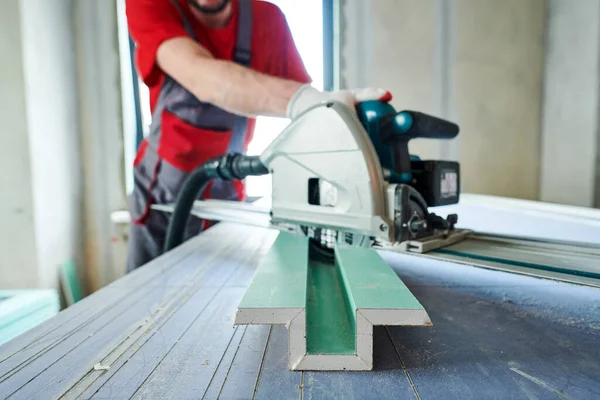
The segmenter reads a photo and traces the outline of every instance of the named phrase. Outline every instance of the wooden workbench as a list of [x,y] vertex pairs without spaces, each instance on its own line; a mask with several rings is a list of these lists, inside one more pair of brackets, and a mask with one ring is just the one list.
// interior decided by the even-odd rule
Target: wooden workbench
[[197,399],[201,398],[328,399],[600,399],[600,290],[596,289],[397,254],[382,253],[427,310],[433,322],[433,327],[382,327],[375,329],[374,372],[292,372],[287,369],[287,336],[284,326],[232,326],[233,314],[259,262],[277,234],[273,231],[221,223],[176,249],[79,302],[43,324],[0,347],[0,398],[23,399],[80,398],[85,399]]

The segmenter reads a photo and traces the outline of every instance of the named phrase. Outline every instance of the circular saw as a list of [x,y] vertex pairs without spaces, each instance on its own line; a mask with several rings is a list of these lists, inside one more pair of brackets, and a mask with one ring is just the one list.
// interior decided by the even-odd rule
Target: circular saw
[[[465,232],[456,229],[457,216],[453,214],[442,218],[429,210],[434,207],[458,203],[460,188],[459,164],[453,161],[423,160],[409,153],[408,142],[414,138],[452,139],[459,133],[459,127],[451,122],[419,112],[407,110],[396,112],[389,102],[367,101],[357,105],[356,110],[351,110],[344,104],[337,102],[322,103],[309,109],[292,121],[259,157],[272,182],[272,195],[256,204],[214,200],[196,201],[191,213],[200,218],[219,221],[231,221],[274,228],[310,237],[313,242],[324,248],[336,246],[386,247],[391,246],[401,250],[423,252],[457,242],[466,236]],[[154,205],[155,210],[172,211],[174,205]]]

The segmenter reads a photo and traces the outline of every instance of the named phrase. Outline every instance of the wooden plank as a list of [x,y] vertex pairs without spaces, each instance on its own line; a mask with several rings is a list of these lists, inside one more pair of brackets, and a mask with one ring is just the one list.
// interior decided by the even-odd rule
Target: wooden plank
[[[116,308],[108,312],[85,327],[62,339],[54,346],[40,355],[29,360],[5,375],[0,383],[0,392],[11,394],[18,392],[22,397],[32,396],[41,390],[50,391],[58,388],[57,383],[67,378],[76,379],[82,371],[78,368],[77,364],[88,364],[84,367],[87,371],[93,367],[93,361],[89,357],[90,350],[94,349],[95,358],[113,343],[120,341],[127,331],[134,329],[147,314],[147,308],[154,308],[162,298],[161,294],[152,296],[150,291],[150,296],[134,298],[121,309]],[[129,304],[129,312],[124,314],[127,308]],[[102,329],[102,334],[96,333]]]
[[395,346],[409,373],[421,398],[434,398],[443,392],[446,399],[480,399],[485,387],[485,397],[490,399],[529,398],[589,399],[600,397],[600,349],[597,345],[600,339],[600,290],[487,270],[474,270],[464,266],[432,262],[415,264],[405,258],[389,256],[401,277],[429,311],[435,328],[430,330],[405,327],[389,327]]
[[[114,365],[111,372],[94,381],[92,385],[86,391],[85,396],[101,396],[108,391],[113,395],[117,393],[124,393],[129,396],[136,392],[157,366],[168,354],[187,331],[192,328],[192,324],[211,325],[211,321],[215,318],[215,307],[223,305],[223,300],[228,304],[232,300],[220,292],[230,284],[233,278],[247,274],[246,270],[256,268],[255,255],[265,250],[261,249],[269,239],[258,236],[255,240],[245,241],[243,251],[237,252],[224,263],[220,257],[211,263],[202,279],[197,279],[197,284],[190,290],[189,297],[181,307],[173,312],[166,321],[136,343],[130,346]],[[243,292],[242,288],[231,288],[230,293],[238,293],[240,297]],[[241,280],[234,280],[239,286],[248,283]],[[197,265],[192,256],[190,262]],[[204,312],[209,313],[210,318],[204,316]],[[121,386],[119,382],[126,382],[126,386]],[[77,394],[77,389],[72,391]],[[218,313],[223,312],[220,308]]]
[[65,399],[76,398],[80,395],[84,398],[90,398],[98,393],[110,391],[110,396],[126,396],[125,388],[135,386],[132,391],[133,393],[141,383],[152,371],[174,344],[185,332],[193,322],[203,311],[217,292],[216,288],[209,287],[196,292],[188,298],[183,299],[179,308],[135,342],[129,345],[127,349],[114,357],[106,357],[98,363],[110,369],[107,370],[91,370],[87,376],[77,382],[69,391],[64,394]]
[[[51,365],[55,360],[85,341],[92,335],[94,329],[98,329],[111,323],[125,310],[143,299],[144,292],[126,298],[126,292],[109,291],[117,298],[121,297],[125,300],[120,303],[121,308],[105,309],[106,312],[96,316],[96,318],[88,318],[74,328],[66,324],[52,331],[42,339],[37,340],[30,345],[16,352],[0,364],[0,390],[6,390],[7,381],[9,381],[14,374],[35,376]],[[87,328],[85,332],[81,331]]]
[[[65,331],[69,331],[90,318],[94,318],[101,311],[110,308],[111,305],[118,303],[121,299],[115,296],[115,290],[107,289],[92,296],[62,311],[55,317],[41,324],[30,330],[24,335],[20,335],[4,345],[0,346],[0,377],[2,372],[6,368],[4,363],[10,358],[22,352],[30,350],[31,346],[37,345],[41,341],[46,342],[42,345],[49,345],[48,335],[63,327],[64,331],[56,336],[61,337]],[[101,300],[92,305],[96,299]]]
[[[54,379],[59,379],[66,385],[68,381],[73,385],[90,371],[95,363],[99,362],[104,356],[100,356],[95,360],[89,360],[84,357],[91,347],[99,354],[106,354],[132,334],[140,334],[140,326],[145,327],[144,320],[172,302],[174,295],[193,285],[195,281],[201,280],[210,266],[220,266],[220,251],[232,249],[237,243],[231,241],[222,243],[221,248],[213,247],[216,253],[205,253],[197,257],[187,257],[180,263],[184,267],[177,267],[161,279],[146,285],[145,291],[137,291],[133,293],[141,293],[137,299],[128,299],[109,311],[104,315],[73,333],[68,340],[63,340],[45,353],[43,357],[39,357],[22,367],[23,373],[18,376],[35,376],[28,387],[35,391],[38,382],[44,387],[52,384]],[[0,392],[5,388],[9,393],[20,388],[25,383],[9,376],[0,383]],[[211,275],[207,281],[215,279],[216,275]],[[248,257],[246,253],[238,253],[243,257]],[[49,364],[49,360],[55,359],[54,363]]]
[[[55,325],[49,332],[43,335],[35,332],[36,338],[19,351],[12,354],[0,364],[0,389],[5,380],[16,371],[25,368],[30,364],[38,365],[38,369],[45,369],[48,364],[47,360],[51,360],[54,355],[61,355],[66,353],[86,341],[89,335],[93,335],[109,324],[124,311],[128,310],[151,294],[158,304],[168,301],[169,297],[178,291],[177,287],[171,284],[181,281],[189,284],[191,277],[204,271],[197,268],[197,264],[193,259],[191,263],[182,262],[165,277],[160,278],[156,277],[156,281],[147,280],[145,286],[132,290],[125,288],[107,288],[101,292],[101,297],[115,300],[107,302],[109,306],[102,306],[98,300],[92,299],[91,313],[83,313],[83,318],[70,323],[71,319]],[[88,299],[84,299],[73,306],[78,306]],[[149,315],[152,310],[145,310]],[[88,333],[81,333],[84,329]]]
[[217,396],[213,398],[212,393],[207,393],[207,398],[237,399],[242,398],[248,398],[253,395],[263,362],[268,338],[271,326],[248,326],[237,350],[235,357],[230,367],[223,386]]
[[[139,387],[137,383],[126,386],[122,393],[133,395],[135,392],[135,397],[174,398],[201,398],[213,377],[224,354],[227,350],[236,331],[231,325],[231,316],[236,305],[243,295],[244,290],[240,288],[222,288],[208,307],[173,346],[151,373]],[[105,385],[104,389],[97,393],[97,397],[102,398],[111,392],[111,385]],[[143,360],[144,351],[139,351],[139,357]],[[116,384],[122,381],[118,375],[115,379]]]
[[409,399],[414,398],[414,393],[396,354],[391,341],[384,327],[375,327],[374,359],[375,369],[371,372],[316,372],[308,371],[304,373],[286,370],[286,332],[283,327],[273,327],[264,363],[256,393],[255,399],[266,399],[279,398],[283,399],[316,398],[344,399],[349,398],[388,398]]
[[[211,234],[206,237],[200,237],[195,241],[189,241],[180,246],[177,252],[161,256],[145,266],[143,270],[139,269],[114,282],[108,286],[59,313],[56,317],[43,323],[29,331],[25,335],[21,335],[0,347],[0,377],[6,369],[5,361],[19,354],[22,359],[27,359],[28,355],[24,356],[20,353],[26,352],[30,355],[44,350],[45,346],[53,346],[52,337],[62,337],[95,319],[115,305],[120,303],[128,296],[132,296],[135,291],[145,288],[154,280],[161,282],[163,274],[172,273],[171,268],[176,270],[187,267],[182,261],[196,252],[197,248],[216,244],[216,240]],[[121,287],[130,287],[127,291],[117,289]],[[119,292],[123,297],[118,296]]]
[[63,392],[62,386],[67,388],[73,385],[115,348],[132,336],[140,335],[151,326],[149,324],[157,311],[170,306],[167,298],[172,294],[154,290],[149,290],[147,295],[126,303],[123,308],[116,308],[71,335],[43,355],[30,362],[20,369],[18,374],[11,375],[4,381],[0,383],[0,392],[12,393],[16,391],[20,396],[29,397],[41,390],[49,395],[57,395]]
[[218,398],[230,370],[233,360],[237,353],[240,343],[244,336],[247,329],[247,327],[235,327],[235,331],[227,348],[218,364],[218,365],[209,384],[205,391],[203,398],[212,399]]
[[[229,325],[229,333],[222,329],[216,329],[212,321],[222,315],[227,308],[228,302],[234,299],[228,292],[211,291],[211,300],[201,312],[188,307],[182,312],[148,341],[144,343],[140,347],[115,374],[96,391],[91,398],[105,398],[115,396],[126,398],[133,396],[148,396],[145,386],[150,385],[160,371],[167,372],[160,377],[167,380],[177,380],[182,378],[184,373],[197,375],[200,370],[207,371],[217,365],[214,357],[204,357],[199,353],[194,354],[188,353],[187,357],[194,357],[188,365],[189,371],[180,370],[184,366],[169,363],[174,355],[181,356],[179,342],[187,343],[188,340],[203,339],[202,335],[197,332],[200,326],[205,330],[210,330],[213,341],[228,343],[233,332]],[[182,390],[189,390],[190,398],[201,394],[206,387],[201,387],[199,392],[190,387],[182,386]],[[151,396],[160,395],[166,397],[172,396],[178,391],[172,389],[168,392],[161,391]],[[190,304],[201,305],[197,300]],[[219,331],[220,337],[216,336]]]
[[[193,254],[198,263],[210,255],[202,251],[198,252],[198,248],[218,249],[225,245],[227,250],[240,247],[240,242],[244,241],[244,235],[235,236],[240,240],[232,241],[223,241],[221,236],[223,229],[215,227],[213,234],[199,237],[193,241],[189,241],[181,245],[176,252],[166,254],[156,259],[147,265],[131,273],[100,291],[86,298],[63,311],[56,317],[20,336],[0,348],[0,377],[16,367],[34,358],[41,356],[67,336],[100,317],[115,306],[123,305],[127,297],[136,296],[135,292],[139,290],[147,290],[151,286],[160,287],[179,280],[186,283],[190,275],[197,272],[196,264],[183,262]],[[271,232],[263,231],[262,235],[268,237]]]
[[[236,332],[231,325],[231,317],[236,305],[241,298],[260,258],[274,238],[267,231],[265,235],[256,235],[250,239],[244,236],[240,236],[242,242],[236,245],[237,252],[225,252],[229,256],[226,260],[222,253],[210,276],[207,285],[217,287],[217,291],[204,311],[194,318],[186,313],[181,317],[179,313],[172,317],[182,321],[173,327],[171,322],[165,327],[166,333],[162,335],[155,335],[156,340],[146,342],[132,355],[125,358],[126,364],[100,388],[93,392],[95,397],[101,398],[109,394],[119,393],[124,396],[145,396],[150,394],[159,396],[170,396],[176,393],[186,396],[202,396],[216,372],[222,365],[221,360],[230,345],[236,346],[233,336]],[[170,332],[183,324],[187,318],[190,324],[179,336]],[[148,362],[148,354],[157,354],[152,360]],[[198,301],[198,308],[204,302]]]
[[[315,371],[305,371],[303,381],[303,399],[309,399],[414,399],[415,395],[408,379],[402,367],[389,337],[386,332],[384,327],[374,327],[374,371],[327,372]],[[266,383],[260,382],[259,390]]]
[[[202,234],[194,246],[187,242],[188,250],[198,255],[172,260],[177,266],[160,264],[99,292],[93,301],[83,300],[73,306],[77,312],[54,318],[47,323],[56,333],[60,328],[65,337],[55,336],[52,347],[35,359],[25,358],[26,363],[6,381],[26,383],[12,398],[58,397],[67,391],[66,399],[82,394],[81,398],[218,398],[240,397],[245,398],[406,398],[434,399],[441,398],[569,398],[594,399],[600,397],[600,311],[600,290],[439,262],[394,254],[383,256],[431,315],[433,328],[404,327],[374,327],[374,370],[355,372],[294,372],[287,368],[288,344],[286,328],[258,326],[231,328],[231,317],[271,239],[272,232],[234,227],[230,230],[223,228]],[[26,346],[45,342],[39,331],[21,342]],[[94,370],[93,365],[110,361],[108,370]],[[71,349],[66,345],[73,337],[83,339]],[[102,329],[94,329],[95,318],[101,321]],[[10,348],[10,354],[21,354],[19,348]],[[210,258],[210,253],[221,251],[219,258]],[[87,338],[76,336],[93,332],[97,333]],[[1,399],[11,394],[0,389]],[[43,360],[47,368],[38,373]],[[65,345],[66,352],[56,351]]]
[[258,266],[264,259],[271,248],[278,235],[277,231],[272,231],[262,230],[264,231],[252,232],[252,242],[248,238],[244,239],[246,234],[240,233],[243,243],[244,244],[236,246],[236,250],[245,256],[242,263],[238,266],[234,272],[224,283],[224,287],[241,287],[247,290],[249,284],[252,280],[257,270]]
[[255,399],[299,399],[302,392],[302,372],[289,370],[288,365],[287,349],[288,344],[287,329],[283,326],[272,326],[264,360],[257,385],[255,395]]

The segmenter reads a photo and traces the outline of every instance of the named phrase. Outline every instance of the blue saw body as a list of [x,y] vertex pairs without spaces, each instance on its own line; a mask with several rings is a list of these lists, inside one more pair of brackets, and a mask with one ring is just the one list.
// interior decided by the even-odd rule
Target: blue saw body
[[374,146],[382,167],[386,173],[386,180],[391,183],[411,185],[425,198],[428,206],[435,206],[453,204],[458,203],[459,187],[459,166],[458,162],[440,160],[423,160],[418,156],[409,153],[408,144],[410,140],[418,138],[441,139],[454,139],[459,133],[459,126],[446,120],[419,112],[408,110],[397,111],[389,102],[378,101],[374,100],[359,103],[356,110],[360,121],[367,132]]

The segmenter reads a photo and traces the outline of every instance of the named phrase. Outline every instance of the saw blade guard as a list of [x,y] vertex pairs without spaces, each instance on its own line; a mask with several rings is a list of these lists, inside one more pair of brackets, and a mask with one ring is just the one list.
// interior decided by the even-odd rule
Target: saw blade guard
[[377,153],[366,131],[355,113],[342,103],[330,102],[314,106],[292,121],[259,157],[268,169],[272,180],[272,222],[292,222],[301,225],[348,231],[389,240],[393,237],[393,221],[387,213],[386,184]]
[[[422,160],[408,152],[408,142],[414,138],[453,139],[459,132],[457,124],[415,111],[396,111],[389,102],[367,101],[357,105],[356,112],[337,102],[323,103],[308,110],[292,122],[261,155],[260,159],[269,170],[272,180],[272,222],[292,222],[300,225],[358,233],[376,239],[392,242],[425,237],[441,227],[452,228],[457,218],[454,214],[445,223],[439,222],[439,217],[428,212],[428,207],[432,207],[457,203],[459,198],[459,163],[450,161]],[[412,193],[410,199],[419,198],[419,202],[407,201],[405,193]],[[404,215],[411,215],[410,221],[404,221]]]

